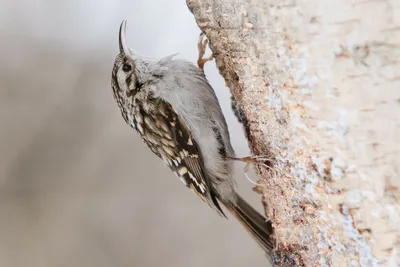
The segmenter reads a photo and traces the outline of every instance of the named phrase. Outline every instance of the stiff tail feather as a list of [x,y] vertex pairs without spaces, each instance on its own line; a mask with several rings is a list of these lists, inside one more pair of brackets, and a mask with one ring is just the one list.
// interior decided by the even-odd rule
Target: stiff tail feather
[[274,248],[275,244],[275,240],[273,237],[273,229],[270,221],[267,221],[266,218],[259,213],[242,198],[236,193],[236,203],[225,204],[225,206],[230,212],[244,227],[256,241],[265,252],[270,256],[272,256],[272,252]]

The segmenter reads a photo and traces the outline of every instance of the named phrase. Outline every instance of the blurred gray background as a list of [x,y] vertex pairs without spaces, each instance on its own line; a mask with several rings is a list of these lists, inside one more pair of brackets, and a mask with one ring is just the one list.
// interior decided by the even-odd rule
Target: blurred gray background
[[[267,266],[263,253],[234,219],[226,220],[220,217],[181,183],[147,148],[133,130],[126,125],[112,96],[110,85],[111,70],[118,45],[118,28],[123,19],[128,19],[128,39],[131,47],[145,56],[157,58],[176,53],[181,57],[195,62],[197,58],[197,41],[200,32],[184,1],[179,0],[61,1],[48,0],[20,1],[2,0],[0,4],[0,121],[0,267],[83,266]],[[230,127],[233,145],[240,157],[249,154],[242,130],[230,108],[229,93],[213,62],[206,65],[206,73],[219,98]],[[249,201],[261,210],[260,197],[251,191],[251,186],[242,173],[243,165],[239,163],[236,174],[240,190]]]

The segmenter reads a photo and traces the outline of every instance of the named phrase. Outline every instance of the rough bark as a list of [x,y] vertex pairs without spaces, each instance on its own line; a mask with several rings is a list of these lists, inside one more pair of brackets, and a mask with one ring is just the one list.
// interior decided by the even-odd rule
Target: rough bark
[[206,33],[218,67],[233,95],[234,104],[245,127],[250,147],[255,155],[270,155],[270,168],[259,166],[258,170],[266,213],[274,224],[278,265],[333,266],[393,266],[400,261],[400,88],[400,2],[393,0],[348,1],[274,0],[187,0],[187,4],[202,31]]

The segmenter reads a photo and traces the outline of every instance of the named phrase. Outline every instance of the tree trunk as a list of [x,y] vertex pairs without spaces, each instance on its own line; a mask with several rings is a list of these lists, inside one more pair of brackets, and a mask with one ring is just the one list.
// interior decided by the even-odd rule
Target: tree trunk
[[261,188],[266,213],[274,225],[276,244],[276,265],[301,266],[393,266],[400,263],[400,47],[400,1],[391,0],[315,1],[273,0],[187,0],[187,4],[202,31],[206,33],[218,67],[232,93],[235,107],[245,128],[250,147],[255,155],[269,155],[269,167],[258,166]]

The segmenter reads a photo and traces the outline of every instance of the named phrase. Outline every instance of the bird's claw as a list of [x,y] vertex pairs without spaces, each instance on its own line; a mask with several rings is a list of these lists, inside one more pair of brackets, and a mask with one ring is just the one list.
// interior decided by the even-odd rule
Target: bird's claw
[[232,160],[239,161],[247,163],[246,168],[248,168],[248,166],[252,164],[257,165],[268,165],[265,163],[271,161],[271,158],[270,158],[266,156],[249,156],[247,157],[238,158],[234,157],[227,157],[227,158]]
[[199,55],[197,63],[200,69],[204,70],[204,66],[207,61],[209,61],[213,60],[213,56],[212,55],[206,58],[203,58],[209,41],[206,38],[203,42],[204,36],[206,34],[202,33],[201,32],[198,43],[198,47]]
[[266,156],[249,156],[247,157],[238,158],[234,157],[227,157],[227,159],[244,162],[246,165],[244,169],[244,173],[246,177],[249,181],[257,186],[261,186],[262,185],[257,182],[254,182],[248,175],[249,167],[252,165],[261,165],[270,169],[272,168],[267,164],[267,162],[271,162],[271,158]]

